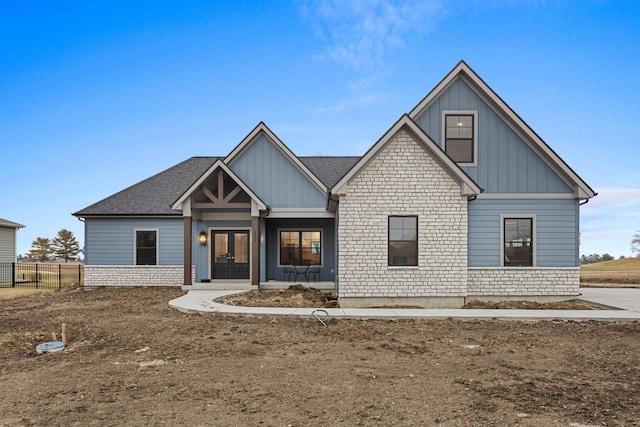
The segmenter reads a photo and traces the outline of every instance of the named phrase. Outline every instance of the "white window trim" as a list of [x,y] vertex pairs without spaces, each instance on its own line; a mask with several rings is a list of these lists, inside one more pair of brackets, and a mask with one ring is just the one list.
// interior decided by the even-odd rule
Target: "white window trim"
[[[500,267],[509,268],[530,268],[537,267],[537,224],[536,226],[537,221],[536,214],[510,214],[501,214],[500,217]],[[533,239],[532,252],[532,266],[513,267],[504,265],[504,219],[532,219],[532,235]]]
[[281,231],[287,231],[294,232],[298,231],[302,232],[307,231],[316,231],[320,232],[321,250],[321,262],[320,266],[324,267],[325,256],[324,245],[324,229],[320,228],[277,228],[277,253],[278,251],[277,260],[277,267],[281,268],[289,265],[282,265],[280,260],[281,252]]
[[160,245],[160,237],[159,228],[133,228],[133,265],[139,267],[144,267],[137,264],[137,239],[136,239],[138,231],[156,231],[156,266],[160,266],[160,255],[159,251]]
[[477,166],[478,152],[478,110],[442,110],[441,113],[442,114],[441,121],[441,146],[446,153],[446,115],[472,115],[474,120],[473,139],[473,163],[456,163],[462,167]]

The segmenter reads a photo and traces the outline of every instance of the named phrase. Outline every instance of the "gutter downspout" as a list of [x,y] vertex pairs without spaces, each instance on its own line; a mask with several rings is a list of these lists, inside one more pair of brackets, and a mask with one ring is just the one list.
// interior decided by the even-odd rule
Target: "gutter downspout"
[[[326,210],[330,212],[330,207],[332,202],[334,202],[336,206],[336,210],[339,203],[339,199],[334,199],[331,192],[329,190],[327,197]],[[339,282],[337,276],[337,270],[338,266],[336,264],[334,267],[334,282],[335,284],[336,298],[340,297],[339,296]],[[335,247],[336,252],[338,251],[338,238],[337,227],[339,220],[339,215],[337,215],[335,219],[336,224],[334,226],[335,236],[334,236],[336,243]],[[337,261],[340,253],[336,253],[335,258]]]

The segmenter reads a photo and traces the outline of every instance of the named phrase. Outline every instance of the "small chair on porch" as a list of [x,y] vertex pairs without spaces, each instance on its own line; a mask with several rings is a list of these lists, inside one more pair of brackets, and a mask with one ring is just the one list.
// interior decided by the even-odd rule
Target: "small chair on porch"
[[308,274],[310,267],[310,266],[305,267],[301,266],[297,268],[294,267],[295,271],[295,279],[296,281],[298,276],[302,276],[306,278],[308,283]]
[[319,265],[311,265],[308,267],[307,274],[307,282],[311,281],[310,280],[310,276],[313,277],[314,284],[316,281],[316,277],[318,282],[319,280],[320,282],[320,276],[321,266]]
[[285,282],[290,280],[294,282],[297,277],[297,272],[293,265],[285,265],[283,269]]

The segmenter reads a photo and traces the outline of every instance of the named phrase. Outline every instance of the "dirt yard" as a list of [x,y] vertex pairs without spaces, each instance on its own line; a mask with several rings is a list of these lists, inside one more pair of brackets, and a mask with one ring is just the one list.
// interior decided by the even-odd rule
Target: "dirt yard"
[[[296,284],[285,289],[252,291],[247,293],[234,295],[221,299],[222,303],[235,306],[265,307],[307,307],[328,308],[339,307],[338,302],[332,292],[323,291],[314,288]],[[577,300],[541,303],[532,301],[484,301],[472,300],[461,308],[474,309],[542,309],[565,310],[596,310],[602,308],[594,304]],[[421,308],[418,306],[394,306],[394,308]]]
[[[167,302],[183,293],[177,289],[94,289],[83,288],[0,301],[0,426],[206,425],[221,426],[385,426],[441,425],[446,426],[621,426],[640,425],[640,323],[595,322],[435,321],[331,320],[326,327],[310,319],[189,315],[170,309]],[[62,352],[38,355],[34,346],[60,335],[61,324],[66,322],[68,346]]]

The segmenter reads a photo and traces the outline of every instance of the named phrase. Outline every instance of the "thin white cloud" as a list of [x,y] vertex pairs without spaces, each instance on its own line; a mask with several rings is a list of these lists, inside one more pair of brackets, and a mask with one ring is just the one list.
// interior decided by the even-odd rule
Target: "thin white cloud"
[[633,234],[640,229],[640,188],[598,188],[599,195],[581,208],[581,219],[582,241],[581,253],[601,253],[605,252],[628,255],[630,254],[630,244]]
[[598,190],[597,188],[598,196],[590,200],[588,204],[584,205],[583,210],[585,215],[600,213],[601,210],[609,210],[640,205],[640,188],[603,188]]
[[411,32],[431,29],[444,13],[443,0],[320,0],[307,2],[302,13],[315,30],[316,34],[327,45],[317,57],[330,60],[357,71],[368,72],[384,67],[384,58],[390,50],[404,48],[406,38]]
[[352,98],[340,100],[337,104],[322,107],[318,107],[314,110],[316,113],[327,114],[331,114],[338,113],[351,108],[358,107],[365,107],[379,104],[384,102],[384,96],[376,94],[367,94],[365,95],[357,96]]

